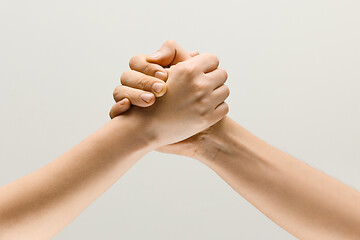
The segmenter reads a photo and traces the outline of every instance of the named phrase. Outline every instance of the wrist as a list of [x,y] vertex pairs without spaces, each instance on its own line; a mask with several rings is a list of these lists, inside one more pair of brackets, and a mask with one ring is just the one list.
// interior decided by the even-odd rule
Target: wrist
[[243,135],[247,131],[235,122],[226,116],[220,121],[216,124],[204,132],[200,139],[195,147],[197,149],[194,157],[202,162],[207,163],[215,161],[222,158],[224,156],[232,156],[236,154],[241,150],[243,145],[240,140],[239,137]]
[[158,137],[157,136],[152,129],[149,119],[139,116],[132,111],[130,111],[127,113],[114,118],[111,122],[113,122],[114,127],[113,131],[116,138],[120,140],[125,137],[128,141],[134,151],[146,153],[145,154],[154,150],[158,147],[157,141]]

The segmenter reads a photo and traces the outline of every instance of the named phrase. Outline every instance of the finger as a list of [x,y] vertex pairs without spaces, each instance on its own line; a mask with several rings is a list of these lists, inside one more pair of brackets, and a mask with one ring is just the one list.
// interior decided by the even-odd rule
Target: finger
[[223,85],[217,88],[211,93],[211,98],[215,101],[213,101],[215,104],[214,108],[217,108],[219,104],[220,104],[226,100],[229,96],[230,94],[230,90],[228,86],[227,85]]
[[111,109],[109,114],[111,119],[112,119],[126,112],[130,109],[131,105],[129,100],[126,98],[114,104],[112,108]]
[[208,73],[213,71],[218,68],[219,64],[219,60],[218,57],[213,54],[207,53],[203,54],[201,54],[192,58],[185,63],[194,64],[199,68],[199,69],[205,73]]
[[224,69],[218,68],[217,69],[213,71],[206,74],[205,74],[208,80],[208,81],[212,83],[214,87],[214,89],[224,84],[226,81],[228,77],[228,76],[227,72]]
[[146,61],[147,56],[145,55],[139,55],[132,57],[130,60],[129,65],[132,70],[138,71],[144,74],[158,78],[164,81],[166,81],[168,76],[167,77],[167,73],[164,69],[164,68],[157,64]]
[[229,110],[229,107],[227,103],[224,102],[220,104],[215,108],[214,114],[220,116],[218,117],[223,117],[228,114]]
[[195,51],[193,51],[188,54],[192,57],[199,55],[199,52]]
[[147,59],[148,62],[155,63],[165,67],[165,66],[169,66],[174,65],[180,62],[187,60],[191,58],[190,54],[181,47],[178,43],[173,40],[167,40],[162,46],[159,50],[152,55],[148,56]]
[[120,80],[122,85],[150,92],[154,92],[155,96],[159,97],[164,95],[167,89],[165,82],[157,78],[150,76],[144,74],[140,72],[132,70],[128,70],[123,73]]
[[229,111],[229,107],[228,107],[227,103],[223,102],[224,103],[219,104],[215,109],[213,113],[212,113],[210,117],[210,121],[212,122],[212,125],[216,123],[222,119],[227,115]]
[[141,107],[147,107],[152,105],[155,101],[155,97],[153,93],[144,91],[144,90],[137,89],[125,86],[119,86],[115,88],[113,96],[115,101],[118,102],[125,98],[127,98],[130,100],[131,104]]

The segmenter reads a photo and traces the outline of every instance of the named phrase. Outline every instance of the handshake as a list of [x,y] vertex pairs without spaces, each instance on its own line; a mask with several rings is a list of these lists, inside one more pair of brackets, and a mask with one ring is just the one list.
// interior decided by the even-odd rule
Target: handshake
[[134,105],[128,114],[136,115],[134,121],[142,121],[142,129],[148,131],[145,135],[154,137],[150,140],[163,152],[187,154],[192,157],[199,147],[200,136],[212,131],[208,128],[215,124],[225,117],[228,112],[228,105],[224,102],[230,93],[229,89],[225,84],[227,77],[227,72],[219,67],[219,60],[214,54],[200,54],[196,52],[188,52],[181,48],[175,41],[169,40],[152,56],[140,55],[132,57],[129,64],[131,69],[123,73],[121,77],[122,86],[118,86],[113,93],[116,103],[110,111],[110,117],[114,118],[128,111]]
[[117,87],[114,92],[115,104],[109,113],[112,120],[69,151],[47,165],[34,172],[0,188],[0,239],[14,240],[25,239],[32,240],[49,239],[58,233],[119,179],[132,165],[147,153],[154,150],[187,156],[199,160],[213,170],[237,192],[278,225],[299,239],[360,239],[360,192],[336,180],[266,143],[226,116],[228,112],[228,105],[224,102],[229,95],[229,89],[225,84],[228,74],[222,69],[218,68],[219,62],[218,58],[211,54],[187,53],[175,41],[168,41],[153,56],[141,55],[133,57],[130,61],[130,70],[125,72],[121,77],[122,86]]

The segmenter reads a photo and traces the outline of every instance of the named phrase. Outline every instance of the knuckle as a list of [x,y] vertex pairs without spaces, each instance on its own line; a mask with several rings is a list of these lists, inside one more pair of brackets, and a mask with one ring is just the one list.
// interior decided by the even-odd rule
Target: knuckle
[[152,66],[148,63],[147,62],[144,66],[142,71],[141,72],[145,74],[151,74],[155,71],[150,67]]
[[129,77],[131,73],[131,70],[128,70],[124,72],[123,73],[120,78],[120,80],[121,84],[125,85],[127,84],[127,80]]
[[129,62],[129,65],[131,69],[136,68],[139,64],[141,57],[140,55],[138,55],[131,57],[131,58]]
[[205,117],[208,113],[208,108],[203,105],[200,104],[197,108],[197,114],[201,117]]
[[211,60],[214,65],[218,66],[220,62],[218,57],[214,55],[213,56]]
[[206,84],[205,84],[201,82],[197,81],[192,83],[192,88],[194,92],[200,92],[202,93],[206,88]]
[[194,65],[190,64],[183,64],[182,67],[182,72],[185,74],[190,75],[196,71],[196,67]]
[[165,41],[164,45],[169,46],[173,46],[177,45],[177,42],[174,40],[170,39],[170,40]]
[[204,108],[208,106],[209,106],[210,101],[209,100],[208,98],[203,98],[205,97],[199,99],[199,105],[204,107]]
[[204,98],[206,94],[205,95],[205,91],[193,91],[192,94],[193,98],[194,96],[195,101],[199,101],[203,98]]
[[211,104],[211,103],[210,99],[203,94],[202,95],[202,96],[195,99],[195,103],[194,101],[196,108],[196,114],[201,117],[206,117],[204,116],[208,115]]
[[223,79],[226,81],[228,78],[228,74],[226,70],[222,69],[220,69],[220,70],[223,75]]
[[147,81],[149,80],[145,78],[141,78],[137,80],[137,86],[142,89],[148,89],[152,88],[149,86],[151,85],[150,81]]
[[230,88],[226,85],[224,85],[224,91],[227,98],[230,94]]
[[112,116],[114,116],[113,112],[113,108],[112,108],[109,113],[110,120],[111,119],[115,118]]
[[219,65],[219,58],[215,55],[211,53],[208,53],[204,54],[208,61],[214,65]]
[[116,98],[120,91],[121,86],[118,86],[114,89],[113,93],[113,97],[116,101]]
[[224,103],[224,115],[227,115],[229,112],[229,107],[227,103]]

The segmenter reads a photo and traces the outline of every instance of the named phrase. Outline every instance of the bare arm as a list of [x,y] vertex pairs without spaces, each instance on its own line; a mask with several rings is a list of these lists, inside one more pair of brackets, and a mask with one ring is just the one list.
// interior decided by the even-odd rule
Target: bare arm
[[226,117],[207,132],[203,134],[197,144],[198,150],[193,156],[201,161],[211,168],[240,194],[271,219],[287,231],[300,239],[360,239],[360,192],[315,169],[287,154],[271,146],[258,138],[230,119]]
[[0,238],[9,240],[16,239],[49,239],[63,228],[105,191],[139,159],[146,153],[163,145],[183,140],[217,122],[227,114],[228,108],[224,101],[228,96],[227,88],[223,84],[226,80],[224,73],[217,68],[219,63],[216,56],[209,54],[204,54],[195,57],[168,70],[167,85],[168,93],[152,106],[145,109],[134,107],[126,114],[113,119],[107,124],[70,151],[43,168],[0,189]]
[[140,158],[151,149],[150,140],[143,132],[137,131],[141,123],[135,119],[129,119],[126,115],[114,119],[71,150],[51,163],[35,172],[1,188],[0,193],[0,239],[49,239],[57,233],[68,224],[119,178]]
[[[214,170],[240,194],[276,223],[293,235],[301,239],[360,239],[360,193],[354,189],[334,179],[287,154],[273,147],[256,137],[226,116],[224,119],[202,132],[183,141],[159,148],[164,152],[183,155],[198,159]],[[130,67],[145,74],[153,76],[152,72],[161,70],[161,66],[166,66],[175,57],[174,52],[180,53],[184,59],[191,57],[179,45],[172,41],[167,41],[158,52],[158,58],[147,62],[145,56],[137,56]],[[129,96],[130,101],[136,105],[138,97],[135,91],[141,89],[148,91],[151,90],[138,85],[137,77],[124,81],[124,84],[139,89],[126,88],[120,88],[116,90],[115,99],[118,103],[123,97]],[[118,109],[115,104],[110,115],[115,116],[122,114],[128,108]],[[147,77],[147,85],[151,86],[156,80]]]

